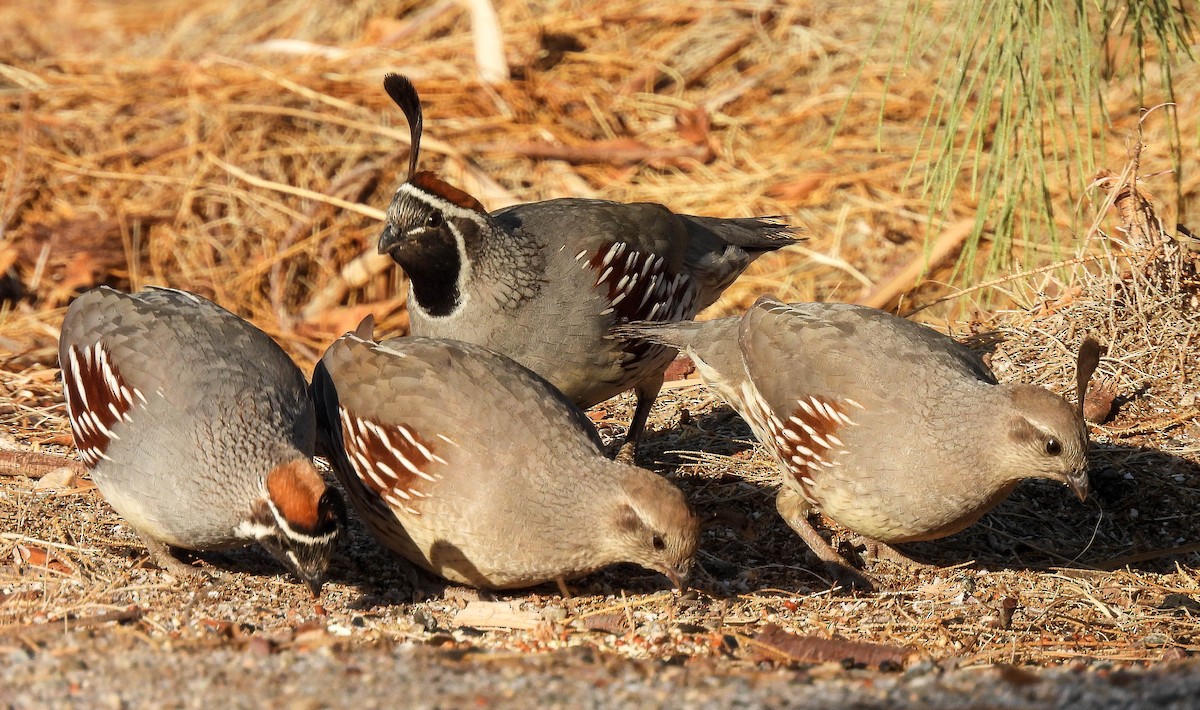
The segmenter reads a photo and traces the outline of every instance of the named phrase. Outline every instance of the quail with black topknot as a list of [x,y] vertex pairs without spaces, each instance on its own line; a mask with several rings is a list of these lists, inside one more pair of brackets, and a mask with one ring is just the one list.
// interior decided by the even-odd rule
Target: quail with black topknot
[[568,198],[521,204],[489,213],[478,200],[428,172],[416,172],[423,121],[419,96],[407,78],[390,73],[383,82],[386,90],[407,116],[411,132],[409,175],[393,196],[377,248],[401,265],[411,282],[408,303],[412,335],[455,339],[482,345],[503,353],[544,377],[582,408],[592,406],[631,388],[636,390],[637,403],[621,454],[631,459],[674,350],[660,345],[622,341],[609,337],[609,328],[624,321],[675,321],[689,319],[714,302],[757,256],[796,243],[789,227],[776,217],[728,219],[677,214],[659,204]]

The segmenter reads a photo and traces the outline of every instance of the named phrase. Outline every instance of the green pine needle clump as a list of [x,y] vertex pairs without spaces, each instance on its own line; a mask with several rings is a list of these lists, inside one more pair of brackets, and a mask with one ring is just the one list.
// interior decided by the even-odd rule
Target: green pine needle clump
[[[900,70],[925,48],[947,42],[931,107],[910,172],[920,174],[934,225],[943,223],[957,188],[966,180],[977,207],[976,227],[964,246],[954,278],[958,283],[1012,269],[1014,240],[1041,247],[1024,251],[1026,268],[1036,256],[1062,259],[1065,241],[1055,222],[1067,213],[1075,220],[1073,205],[1055,206],[1048,186],[1054,181],[1069,186],[1073,203],[1094,175],[1107,117],[1104,96],[1107,83],[1133,75],[1141,104],[1173,101],[1172,63],[1190,58],[1200,4],[1165,0],[1104,0],[1065,2],[1030,0],[984,3],[954,3],[952,8],[924,0],[914,0],[904,9],[909,38],[894,66]],[[1177,124],[1171,123],[1171,157],[1177,169],[1181,147]],[[985,233],[993,244],[982,263],[975,256]],[[985,274],[974,272],[983,262]]]

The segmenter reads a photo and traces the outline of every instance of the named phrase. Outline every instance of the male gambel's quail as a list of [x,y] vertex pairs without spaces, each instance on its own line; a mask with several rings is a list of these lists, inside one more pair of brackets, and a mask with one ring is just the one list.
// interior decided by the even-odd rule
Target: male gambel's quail
[[[764,296],[743,316],[698,323],[626,325],[616,330],[621,337],[643,338],[682,349],[691,356],[705,381],[750,424],[756,436],[778,460],[784,482],[776,503],[782,517],[823,560],[836,566],[846,563],[806,520],[811,506],[874,543],[899,543],[934,539],[961,531],[1006,497],[1023,478],[1042,478],[1064,482],[1083,500],[1088,492],[1086,469],[1087,430],[1079,410],[1040,386],[998,383],[986,365],[967,348],[929,328],[872,308],[832,303],[785,304]],[[1080,399],[1099,355],[1091,339],[1081,352],[1079,370]]]
[[411,280],[408,304],[412,335],[450,338],[483,345],[509,356],[544,377],[581,407],[589,407],[634,387],[638,401],[622,453],[631,457],[674,352],[659,346],[608,339],[609,326],[629,320],[672,321],[691,318],[715,299],[759,255],[795,243],[790,229],[777,217],[727,219],[681,215],[655,203],[626,204],[592,199],[560,199],[517,205],[489,214],[477,200],[427,172],[416,173],[422,127],[421,102],[408,79],[388,74],[384,87],[410,120],[411,137],[409,178],[394,194],[377,248],[397,261]]
[[275,341],[245,320],[192,293],[155,287],[131,295],[101,286],[76,298],[68,309],[61,332],[59,357],[71,428],[82,459],[92,470],[92,477],[107,501],[139,533],[158,565],[179,576],[199,576],[201,572],[171,555],[168,545],[195,551],[248,545],[257,541],[318,593],[346,513],[338,493],[327,486],[311,461],[315,438],[315,415],[302,373]]
[[312,388],[322,432],[335,469],[362,520],[383,545],[425,569],[454,582],[490,589],[519,588],[582,575],[615,563],[632,562],[667,575],[678,586],[690,570],[698,536],[697,521],[679,490],[657,474],[604,458],[595,428],[582,412],[543,379],[505,356],[472,344],[413,336],[372,342],[370,318],[354,333],[348,333],[331,345],[314,372]]

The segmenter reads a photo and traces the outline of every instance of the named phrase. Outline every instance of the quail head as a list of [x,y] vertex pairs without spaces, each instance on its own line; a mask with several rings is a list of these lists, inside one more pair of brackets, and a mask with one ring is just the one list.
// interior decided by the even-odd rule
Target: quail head
[[200,576],[200,571],[171,555],[170,547],[203,551],[259,543],[317,593],[346,515],[339,494],[327,486],[312,463],[316,420],[303,374],[274,340],[245,320],[192,293],[154,287],[131,295],[101,286],[76,298],[68,309],[61,331],[59,357],[70,424],[79,453],[104,497],[143,539],[157,564],[180,576]]
[[474,198],[428,172],[416,172],[422,128],[421,104],[411,82],[399,75],[387,75],[384,88],[405,113],[411,128],[409,177],[394,194],[377,247],[401,265],[411,282],[408,303],[412,335],[448,338],[480,344],[504,354],[543,376],[580,407],[589,407],[631,388],[636,390],[637,404],[622,453],[631,458],[674,351],[656,344],[613,340],[607,336],[611,325],[629,320],[674,321],[690,318],[713,302],[758,255],[795,243],[789,228],[777,217],[730,219],[679,215],[656,203],[627,204],[593,199],[559,199],[518,205],[490,213]]
[[[845,563],[806,520],[809,509],[815,506],[834,521],[880,544],[937,539],[965,528],[1006,497],[1023,478],[1060,480],[1084,500],[1088,490],[1086,471],[1087,431],[1079,409],[1044,388],[1021,384],[998,384],[987,366],[968,349],[936,331],[872,308],[832,303],[785,304],[764,296],[743,316],[699,323],[633,324],[617,329],[621,337],[643,338],[687,351],[707,383],[749,423],[759,441],[775,455],[783,478],[776,505],[787,522],[824,561],[838,565]],[[1080,399],[1098,357],[1095,341],[1087,340],[1078,370]]]
[[542,378],[506,357],[482,347],[457,341],[411,337],[372,342],[369,319],[356,333],[348,333],[330,347],[314,372],[313,395],[334,468],[362,520],[383,545],[423,568],[451,581],[489,589],[519,588],[579,576],[616,563],[631,562],[662,573],[679,585],[689,572],[697,542],[697,522],[679,489],[649,471],[604,458],[597,434],[586,416]]

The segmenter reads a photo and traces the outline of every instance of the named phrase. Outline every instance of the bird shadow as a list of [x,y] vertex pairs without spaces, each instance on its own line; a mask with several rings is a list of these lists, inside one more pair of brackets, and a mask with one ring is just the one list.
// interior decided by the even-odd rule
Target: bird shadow
[[[430,552],[432,557],[446,562],[460,577],[470,581],[467,585],[445,579],[409,561],[378,542],[355,515],[351,513],[341,554],[334,556],[328,579],[354,588],[359,596],[347,606],[360,611],[382,606],[452,599],[460,600],[522,598],[532,594],[558,596],[562,593],[554,581],[517,589],[488,590],[484,575],[449,541],[438,541]],[[617,565],[567,582],[568,589],[574,594],[644,593],[670,588],[668,581],[660,574],[632,565]]]
[[1040,570],[1063,567],[1097,570],[1130,569],[1147,572],[1169,571],[1177,559],[1200,552],[1200,464],[1163,450],[1144,446],[1102,444],[1089,450],[1089,499],[1081,503],[1062,486],[1045,480],[1024,482],[1013,494],[972,526],[955,535],[935,541],[907,545],[904,550],[918,560],[951,565],[972,560],[979,566]]

